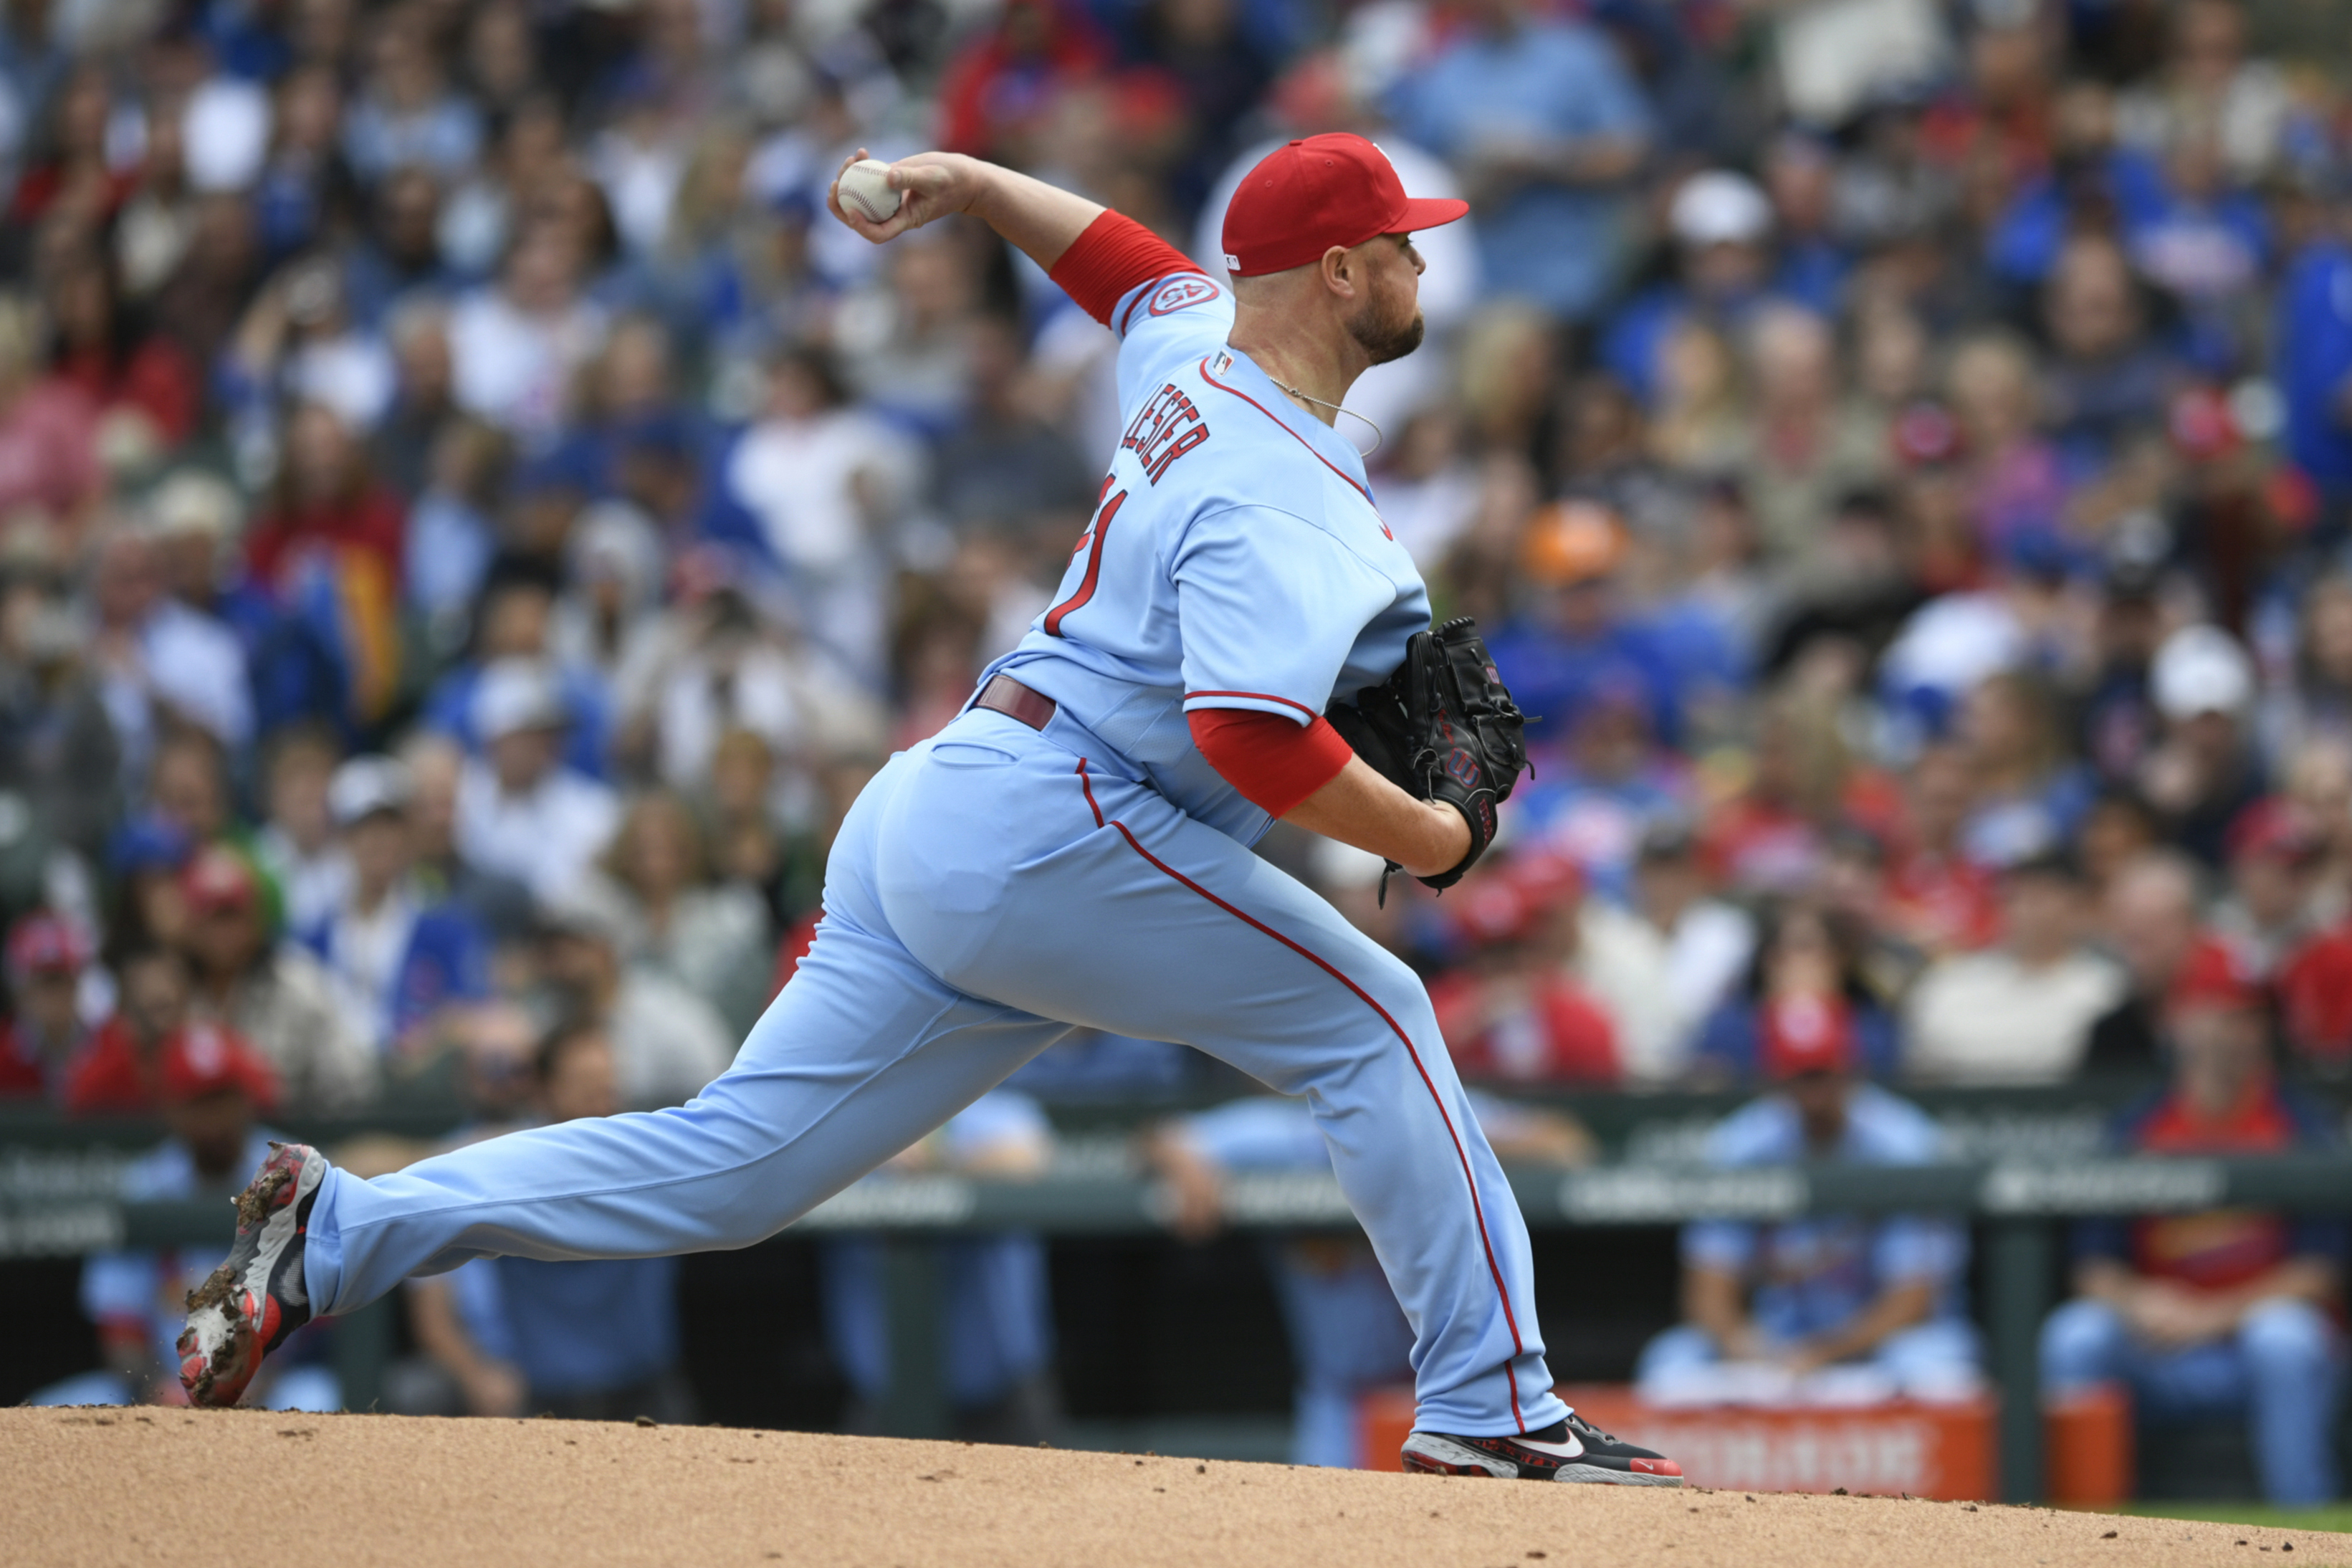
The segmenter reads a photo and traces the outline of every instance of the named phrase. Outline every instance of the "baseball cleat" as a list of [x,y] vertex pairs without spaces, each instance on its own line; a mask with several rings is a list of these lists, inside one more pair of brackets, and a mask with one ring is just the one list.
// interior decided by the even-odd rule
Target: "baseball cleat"
[[1589,1425],[1571,1412],[1564,1421],[1536,1432],[1515,1436],[1475,1436],[1413,1431],[1402,1447],[1402,1466],[1409,1472],[1551,1481],[1680,1488],[1684,1479],[1675,1462],[1624,1442]]
[[203,1284],[187,1294],[188,1323],[177,1342],[181,1380],[193,1405],[227,1407],[236,1405],[266,1356],[312,1316],[302,1268],[307,1223],[330,1163],[308,1145],[271,1142],[272,1154],[236,1202],[236,1237],[229,1257]]

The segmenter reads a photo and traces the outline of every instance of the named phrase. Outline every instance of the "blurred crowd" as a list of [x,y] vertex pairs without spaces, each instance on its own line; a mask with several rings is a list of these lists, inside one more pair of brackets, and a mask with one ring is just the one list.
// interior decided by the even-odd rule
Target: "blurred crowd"
[[2352,136],[2342,0],[1852,0],[1846,5],[1238,0],[7,0],[0,26],[0,910],[9,929],[0,1090],[99,1112],[161,1104],[167,1042],[211,1026],[255,1055],[282,1110],[354,1112],[413,1084],[455,1085],[509,1007],[606,1029],[625,1105],[679,1100],[720,1068],[807,937],[832,827],[881,757],[938,728],[1047,600],[1118,424],[1110,336],[978,226],[946,223],[877,250],[825,216],[825,183],[849,151],[965,150],[1047,174],[1159,227],[1216,269],[1223,196],[1268,144],[1326,128],[1374,133],[1416,193],[1465,195],[1473,218],[1426,237],[1428,346],[1351,394],[1384,516],[1422,562],[1442,614],[1475,613],[1528,713],[1538,770],[1512,808],[1507,851],[1454,897],[1377,896],[1377,868],[1279,835],[1268,844],[1431,975],[1454,1048],[1473,1076],[1603,1085],[1758,1082],[1810,1032],[1848,1039],[1873,1073],[1916,1082],[2040,1082],[2158,1067],[2182,1007],[2258,998],[2295,1065],[2330,1072],[2352,1057]]

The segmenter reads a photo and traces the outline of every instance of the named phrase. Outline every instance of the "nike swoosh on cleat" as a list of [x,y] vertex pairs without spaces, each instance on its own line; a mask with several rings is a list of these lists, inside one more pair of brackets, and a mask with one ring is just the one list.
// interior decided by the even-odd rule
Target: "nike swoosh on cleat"
[[1580,1440],[1572,1436],[1564,1445],[1539,1441],[1522,1436],[1513,1439],[1517,1444],[1533,1451],[1565,1460],[1581,1457],[1586,1451]]

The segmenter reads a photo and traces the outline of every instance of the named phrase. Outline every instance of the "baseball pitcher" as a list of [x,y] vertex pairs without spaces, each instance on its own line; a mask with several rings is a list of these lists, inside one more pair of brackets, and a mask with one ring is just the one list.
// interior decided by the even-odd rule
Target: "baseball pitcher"
[[957,212],[985,221],[1117,333],[1123,432],[1054,601],[940,733],[891,760],[851,808],[832,852],[817,941],[726,1072],[685,1107],[517,1132],[362,1182],[299,1144],[280,1147],[240,1202],[236,1250],[191,1302],[182,1375],[196,1404],[233,1405],[264,1354],[310,1315],[351,1311],[413,1276],[481,1257],[623,1258],[746,1246],[769,1237],[943,1121],[1076,1026],[1194,1046],[1307,1102],[1413,1333],[1418,1415],[1403,1459],[1416,1470],[1620,1484],[1679,1486],[1676,1465],[1582,1424],[1555,1396],[1542,1354],[1524,1220],[1459,1085],[1419,981],[1313,892],[1250,852],[1275,817],[1381,856],[1396,869],[1444,887],[1482,854],[1522,761],[1518,714],[1466,623],[1433,629],[1425,586],[1380,515],[1359,455],[1331,426],[1353,379],[1421,341],[1415,231],[1461,217],[1463,202],[1412,199],[1376,145],[1339,133],[1288,143],[1253,169],[1230,205],[1223,230],[1230,292],[1136,223],[1041,182],[961,155],[845,164],[833,212],[876,244]]

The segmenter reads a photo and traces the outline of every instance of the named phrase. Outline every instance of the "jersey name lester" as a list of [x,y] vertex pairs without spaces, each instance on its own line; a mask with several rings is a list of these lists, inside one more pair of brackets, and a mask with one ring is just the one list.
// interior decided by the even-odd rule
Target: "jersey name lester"
[[1208,440],[1211,432],[1192,398],[1172,382],[1165,384],[1143,405],[1121,438],[1121,449],[1134,451],[1154,487],[1176,459]]

